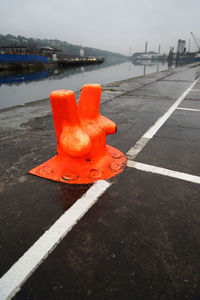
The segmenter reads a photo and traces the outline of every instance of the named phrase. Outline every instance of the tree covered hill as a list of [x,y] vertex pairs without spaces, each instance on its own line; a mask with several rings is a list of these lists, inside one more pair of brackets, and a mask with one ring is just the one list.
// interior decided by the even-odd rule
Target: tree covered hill
[[87,47],[82,47],[79,45],[73,45],[65,41],[61,41],[56,39],[47,39],[31,38],[27,38],[23,36],[17,35],[19,36],[15,36],[10,34],[4,35],[0,34],[0,47],[5,46],[25,46],[31,49],[34,49],[44,47],[50,47],[56,49],[61,50],[64,55],[75,56],[79,56],[80,54],[80,49],[84,49],[84,55],[87,56],[94,56],[108,58],[117,59],[121,59],[125,58],[125,56],[121,54],[99,49]]

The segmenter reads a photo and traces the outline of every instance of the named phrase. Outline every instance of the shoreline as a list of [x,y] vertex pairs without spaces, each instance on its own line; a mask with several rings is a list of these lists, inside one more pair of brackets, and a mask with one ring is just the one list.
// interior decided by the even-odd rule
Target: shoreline
[[[174,73],[179,72],[179,69],[190,68],[200,65],[200,62],[194,62],[196,63],[189,64],[182,66],[177,67],[172,69],[163,70],[158,72],[150,73],[145,75],[141,75],[128,78],[129,79],[124,79],[101,85],[102,87],[102,95],[105,88],[106,89],[107,86],[111,87],[111,92],[113,91],[113,95],[116,96],[116,92],[114,87],[117,85],[120,86],[120,85],[129,81],[136,80],[141,78],[145,78],[152,77],[152,75],[156,74],[160,74],[166,72],[167,75],[169,72],[173,72]],[[15,105],[3,108],[0,108],[0,113],[6,112],[11,110],[14,109],[31,106],[34,105],[42,103],[49,100],[49,97],[44,97],[46,98],[37,99],[27,102],[20,104]],[[75,91],[74,92],[77,100],[78,98],[79,100],[80,90],[77,90]],[[108,92],[110,93],[110,96],[112,93]]]
[[[133,77],[127,79],[123,79],[118,81],[116,81],[106,84],[102,84],[102,93],[104,92],[107,86],[109,86],[110,93],[111,95],[113,91],[114,96],[116,96],[116,91],[114,88],[117,84],[118,85],[128,82],[126,81],[131,81],[135,79],[139,79],[143,78],[150,77],[154,74],[157,74],[162,73],[167,71],[169,70],[164,70],[162,71],[156,72],[145,75],[141,75]],[[45,97],[45,98],[38,99],[20,104],[15,105],[3,108],[0,108],[0,113],[23,107],[26,107],[35,105],[49,101],[49,97]],[[79,99],[80,94],[80,90],[75,90],[77,91],[74,91],[76,98],[77,99]],[[112,87],[113,86],[113,89]]]

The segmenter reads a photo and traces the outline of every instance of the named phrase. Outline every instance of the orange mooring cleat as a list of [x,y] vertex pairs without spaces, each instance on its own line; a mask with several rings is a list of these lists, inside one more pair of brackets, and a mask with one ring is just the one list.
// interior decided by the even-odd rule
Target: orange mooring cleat
[[106,145],[106,134],[114,134],[117,130],[116,124],[107,118],[100,115],[99,111],[101,92],[101,86],[96,84],[89,84],[82,87],[78,108],[77,106],[74,92],[69,90],[58,90],[51,93],[50,97],[56,134],[57,140],[57,155],[39,166],[29,171],[29,173],[42,177],[56,181],[74,184],[78,184],[91,183],[100,179],[106,179],[114,176],[123,171],[126,165],[126,157],[121,151],[111,146]]

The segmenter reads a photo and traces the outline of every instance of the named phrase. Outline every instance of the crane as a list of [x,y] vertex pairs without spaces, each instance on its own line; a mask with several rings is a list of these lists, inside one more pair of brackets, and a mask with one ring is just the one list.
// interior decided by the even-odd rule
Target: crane
[[195,35],[194,35],[192,31],[191,34],[193,38],[199,52],[200,52],[200,46]]

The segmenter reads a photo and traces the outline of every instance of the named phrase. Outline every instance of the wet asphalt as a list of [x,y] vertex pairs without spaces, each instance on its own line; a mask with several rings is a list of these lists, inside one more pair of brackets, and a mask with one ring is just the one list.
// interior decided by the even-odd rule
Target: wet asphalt
[[[123,173],[109,180],[112,184],[63,240],[23,285],[20,291],[15,295],[14,299],[167,299],[200,299],[200,186],[197,184],[161,175],[141,171],[127,167]],[[56,141],[49,101],[45,100],[0,111],[1,164],[0,201],[1,208],[0,213],[0,277],[4,274],[40,237],[69,208],[89,189],[91,185],[71,185],[53,182],[28,174],[29,170],[56,154]],[[191,84],[199,74],[200,65],[195,64],[102,86],[101,113],[118,124],[117,135],[107,137],[107,143],[126,153],[141,137],[169,108]],[[200,133],[199,111],[189,111],[177,109],[136,157],[136,161],[193,175],[200,176]],[[200,80],[179,106],[183,108],[200,109]]]

